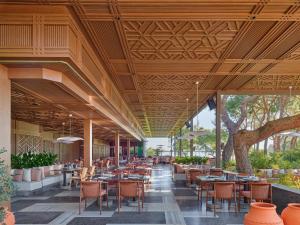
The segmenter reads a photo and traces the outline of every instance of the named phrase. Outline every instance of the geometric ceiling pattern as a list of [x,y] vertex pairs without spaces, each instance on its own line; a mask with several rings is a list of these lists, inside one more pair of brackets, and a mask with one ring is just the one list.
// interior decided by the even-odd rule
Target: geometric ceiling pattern
[[[72,1],[62,0],[58,1],[50,0],[37,1],[31,0],[26,2],[41,4],[58,4],[67,6],[81,26],[82,30],[89,40],[121,94],[140,124],[146,136],[166,136],[178,131],[183,125],[187,118],[186,105],[186,98],[190,99],[190,115],[196,112],[196,87],[195,82],[199,81],[199,107],[205,106],[206,100],[218,91],[225,93],[250,93],[257,94],[262,93],[275,94],[279,91],[289,92],[289,86],[293,86],[293,90],[300,91],[300,5],[298,1],[233,1],[221,0],[216,3],[207,0],[199,1],[168,0],[154,1],[130,0],[94,1],[82,0]],[[9,1],[18,4],[23,1]]]

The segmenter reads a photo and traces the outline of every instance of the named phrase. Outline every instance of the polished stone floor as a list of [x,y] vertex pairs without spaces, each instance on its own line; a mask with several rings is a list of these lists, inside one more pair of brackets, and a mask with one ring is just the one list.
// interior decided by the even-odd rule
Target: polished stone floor
[[111,195],[109,198],[109,208],[106,207],[106,202],[104,202],[103,211],[101,215],[99,214],[98,207],[95,201],[88,202],[86,210],[80,215],[78,214],[79,190],[67,190],[56,188],[44,192],[30,197],[17,197],[13,199],[12,207],[16,217],[17,224],[34,224],[83,225],[94,224],[92,225],[127,224],[170,224],[193,225],[239,225],[243,223],[245,208],[242,213],[235,213],[233,206],[229,211],[226,205],[217,210],[216,216],[208,207],[207,209],[204,201],[202,205],[198,202],[196,193],[194,189],[186,186],[184,182],[172,182],[171,166],[167,165],[160,165],[154,168],[151,184],[147,189],[145,195],[145,203],[141,213],[137,213],[137,202],[132,202],[124,203],[119,214],[117,214],[115,196]]

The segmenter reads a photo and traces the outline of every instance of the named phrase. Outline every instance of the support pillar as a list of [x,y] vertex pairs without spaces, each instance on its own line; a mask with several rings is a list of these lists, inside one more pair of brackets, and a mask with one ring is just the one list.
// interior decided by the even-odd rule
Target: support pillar
[[[194,149],[194,145],[193,147],[194,143],[194,141],[192,138],[190,141],[190,157],[194,156],[193,155]],[[191,125],[190,130],[192,133],[193,129],[193,119],[191,119],[190,123]]]
[[170,152],[172,158],[173,155],[173,137],[171,134],[171,139],[170,148]]
[[85,120],[84,121],[84,155],[83,153],[84,159],[84,165],[85,167],[89,167],[92,166],[92,160],[93,142],[92,125],[92,120],[87,119]]
[[130,139],[127,139],[127,161],[131,160],[130,159]]
[[1,155],[1,159],[3,159],[6,166],[7,165],[10,169],[11,161],[11,156],[10,158],[11,152],[11,82],[8,76],[7,68],[1,65],[0,66],[0,119],[0,126],[1,130],[0,135],[0,148],[5,148],[6,152],[2,154]]
[[221,97],[220,92],[217,92],[216,99],[216,167],[220,168],[221,166],[221,115]]
[[[2,153],[0,158],[3,160],[9,171],[10,173],[11,163],[11,109],[11,82],[8,76],[7,68],[1,65],[0,66],[0,130],[1,128],[0,137],[0,149],[4,148],[7,152]],[[0,206],[8,207],[10,210],[11,204],[10,206],[10,202],[5,202]]]
[[174,153],[174,157],[176,157],[176,141],[177,143],[176,135],[174,135],[174,148],[173,146]]
[[119,166],[119,160],[120,144],[120,137],[119,132],[116,132],[115,137],[115,145],[114,150],[115,164],[118,168]]
[[181,137],[179,141],[179,157],[182,157],[182,128],[180,128],[180,137]]

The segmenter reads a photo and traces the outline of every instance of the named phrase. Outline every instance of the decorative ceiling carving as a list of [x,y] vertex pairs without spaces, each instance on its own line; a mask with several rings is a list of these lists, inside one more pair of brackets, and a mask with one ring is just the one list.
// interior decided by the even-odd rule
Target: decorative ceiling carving
[[125,21],[123,25],[130,51],[133,59],[140,60],[179,60],[212,59],[219,59],[225,49],[232,40],[239,30],[243,22],[237,21]]

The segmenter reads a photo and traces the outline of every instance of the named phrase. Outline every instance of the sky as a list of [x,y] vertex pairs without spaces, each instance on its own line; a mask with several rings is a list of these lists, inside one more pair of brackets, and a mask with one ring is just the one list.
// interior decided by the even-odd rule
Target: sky
[[[198,116],[198,118],[199,126],[204,128],[205,129],[214,129],[215,127],[215,110],[210,111],[208,107],[207,107],[201,111]],[[163,148],[164,149],[169,149],[170,143],[171,142],[167,139],[169,138],[147,138],[146,149],[150,147],[153,148],[157,148],[158,145],[164,145]],[[197,117],[195,117],[194,122],[195,126],[197,122],[196,121]]]

